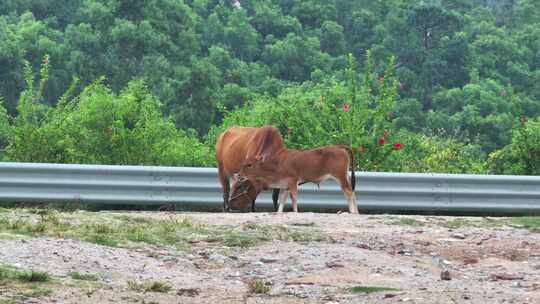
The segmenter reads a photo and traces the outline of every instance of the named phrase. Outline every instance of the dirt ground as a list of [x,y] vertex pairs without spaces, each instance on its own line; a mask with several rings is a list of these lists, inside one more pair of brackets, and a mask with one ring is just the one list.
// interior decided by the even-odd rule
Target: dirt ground
[[[195,222],[210,225],[222,225],[224,229],[250,224],[263,224],[294,227],[312,233],[319,233],[328,237],[324,241],[298,242],[275,240],[245,248],[220,246],[206,242],[193,242],[190,248],[185,250],[165,246],[149,245],[133,248],[111,247],[75,240],[52,237],[29,237],[0,235],[0,264],[48,272],[56,278],[54,291],[49,296],[25,299],[27,303],[328,303],[540,303],[540,234],[515,225],[501,224],[501,218],[381,215],[322,214],[312,213],[251,213],[233,214],[211,213],[131,212],[118,214],[149,218],[189,218]],[[167,292],[141,292],[127,286],[129,280],[167,282],[173,289]],[[76,282],[68,275],[73,272],[98,274],[98,282]],[[250,292],[249,281],[261,283],[268,288],[261,294]],[[0,287],[0,303],[12,303],[6,300],[10,292]],[[366,289],[379,286],[380,290]]]

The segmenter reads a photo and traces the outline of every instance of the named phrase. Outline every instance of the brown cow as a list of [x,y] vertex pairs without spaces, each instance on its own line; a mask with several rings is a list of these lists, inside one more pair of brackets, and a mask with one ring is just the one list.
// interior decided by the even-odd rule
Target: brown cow
[[[260,128],[252,127],[231,127],[222,133],[217,140],[216,145],[216,157],[218,164],[218,170],[219,180],[223,189],[223,211],[230,211],[229,201],[230,185],[230,178],[239,172],[246,159],[264,160],[278,151],[284,148],[283,140],[278,130],[272,126],[265,126]],[[275,209],[277,207],[277,200],[280,189],[275,189],[273,197]],[[254,209],[254,199],[251,204],[252,212]]]
[[[297,202],[297,187],[299,183],[308,182],[313,182],[318,184],[328,178],[332,178],[336,179],[345,195],[347,199],[350,213],[358,213],[358,209],[354,192],[355,184],[354,165],[354,157],[351,148],[345,145],[333,145],[310,150],[298,151],[300,150],[290,150],[285,148],[265,159],[261,159],[253,157],[249,158],[238,174],[238,183],[247,177],[254,184],[258,191],[264,190],[268,188],[278,188],[282,190],[279,200],[279,212],[282,212],[289,192],[290,194],[294,213],[298,211]],[[351,169],[351,176],[349,181],[347,174],[349,166]],[[237,184],[233,183],[233,193]]]

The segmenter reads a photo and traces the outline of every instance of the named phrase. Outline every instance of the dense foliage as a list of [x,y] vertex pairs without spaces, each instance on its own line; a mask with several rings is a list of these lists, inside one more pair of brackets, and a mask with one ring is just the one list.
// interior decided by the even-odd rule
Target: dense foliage
[[27,89],[23,91],[17,109],[19,114],[14,121],[9,145],[6,151],[7,157],[12,160],[27,162],[78,163],[103,164],[174,165],[201,166],[213,164],[209,149],[183,131],[176,129],[172,122],[164,118],[159,108],[160,102],[150,94],[141,81],[132,81],[119,95],[115,94],[99,80],[85,88],[78,96],[71,97],[68,91],[53,108],[36,102],[40,99],[42,88],[48,77],[48,66],[45,62],[40,74],[39,88],[34,89],[31,71],[27,69]]
[[[232,124],[255,125],[270,123],[278,125],[290,147],[306,148],[332,143],[348,143],[354,145],[364,170],[535,174],[539,172],[540,56],[540,2],[536,0],[439,0],[414,1],[320,0],[295,1],[283,0],[148,0],[74,0],[61,3],[51,0],[5,0],[0,3],[0,122],[0,156],[11,160],[137,164],[212,165],[211,147],[217,132]],[[40,80],[34,80],[31,71],[41,71]]]

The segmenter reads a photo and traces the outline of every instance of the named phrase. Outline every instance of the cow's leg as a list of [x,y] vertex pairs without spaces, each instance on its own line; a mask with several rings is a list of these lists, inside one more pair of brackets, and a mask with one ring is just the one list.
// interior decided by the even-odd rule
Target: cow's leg
[[278,209],[278,202],[280,191],[280,189],[278,188],[274,189],[273,190],[272,197],[274,209],[274,211],[275,213]]
[[221,184],[223,191],[223,212],[227,212],[230,211],[229,202],[230,185],[229,178],[223,171],[223,168],[221,164],[219,164],[218,169],[219,180]]
[[349,211],[352,214],[357,214],[359,213],[355,195],[347,176],[347,175],[346,171],[344,174],[336,178],[336,179],[339,183],[348,203]]
[[286,189],[281,189],[279,196],[279,205],[278,212],[281,213],[283,212],[284,206],[286,202],[288,194],[289,191]]
[[291,197],[292,203],[292,207],[294,212],[298,212],[297,198],[298,190],[298,185],[296,181],[293,183],[289,184],[289,189]]

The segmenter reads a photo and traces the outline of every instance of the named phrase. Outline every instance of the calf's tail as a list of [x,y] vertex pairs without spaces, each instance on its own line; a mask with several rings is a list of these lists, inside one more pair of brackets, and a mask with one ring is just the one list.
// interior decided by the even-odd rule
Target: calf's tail
[[356,165],[353,151],[351,147],[347,145],[341,145],[343,149],[347,150],[348,154],[349,154],[350,164],[351,175],[350,177],[351,187],[354,192],[355,189],[356,182],[355,173],[355,169]]

